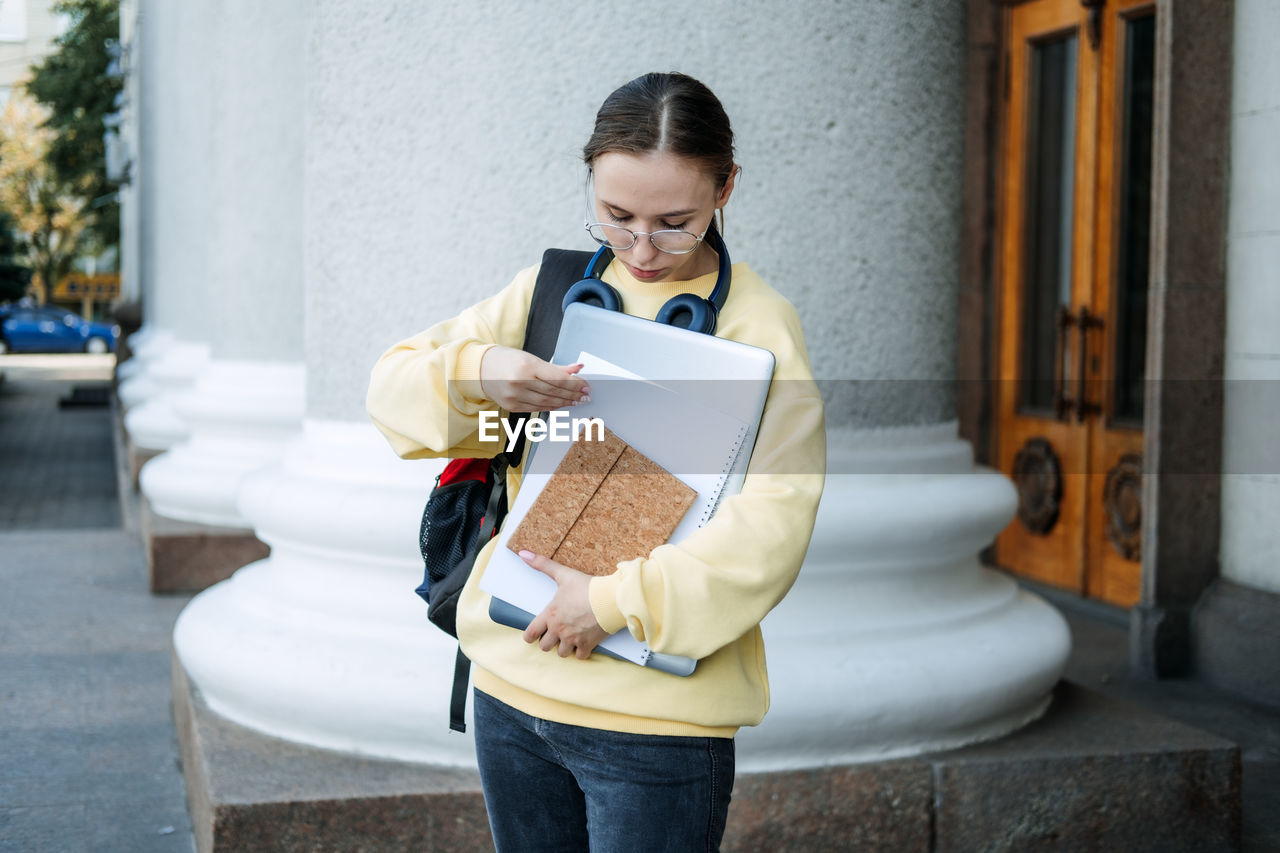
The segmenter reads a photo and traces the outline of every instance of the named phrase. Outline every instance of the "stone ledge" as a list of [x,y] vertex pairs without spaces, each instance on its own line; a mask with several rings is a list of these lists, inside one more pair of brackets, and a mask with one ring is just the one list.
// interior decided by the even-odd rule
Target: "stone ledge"
[[[738,775],[724,846],[725,851],[926,851],[1107,849],[1164,852],[1238,849],[1240,828],[1240,755],[1234,744],[1064,681],[1058,686],[1050,712],[1039,721],[999,741],[916,758],[834,767]],[[323,851],[492,850],[478,776],[474,771],[366,758],[303,746],[258,734],[211,713],[174,658],[174,707],[195,834],[199,853],[253,849]]]
[[367,758],[301,745],[257,733],[219,717],[209,710],[173,655],[174,712],[197,849],[201,853],[212,851],[493,850],[476,771]]
[[1051,710],[1040,720],[1000,740],[921,758],[931,764],[934,782],[934,815],[937,851],[1004,850],[1115,850],[1165,852],[1239,849],[1242,817],[1241,754],[1236,744],[1063,680],[1056,688]]
[[151,592],[158,593],[198,592],[230,577],[237,569],[268,556],[271,549],[256,537],[253,530],[245,528],[227,528],[175,520],[156,514],[144,496],[140,502],[141,532],[145,545]]

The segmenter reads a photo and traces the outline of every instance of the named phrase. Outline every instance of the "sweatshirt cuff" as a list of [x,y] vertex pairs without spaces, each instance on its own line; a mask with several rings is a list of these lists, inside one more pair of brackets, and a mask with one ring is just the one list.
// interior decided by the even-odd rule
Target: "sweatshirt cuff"
[[493,345],[476,342],[465,346],[459,351],[453,379],[457,391],[466,401],[474,403],[482,403],[487,401],[480,379],[480,365],[484,356]]
[[626,620],[616,602],[618,586],[621,580],[616,572],[611,575],[596,577],[590,581],[588,589],[590,606],[595,617],[602,628],[609,634],[616,633],[626,627]]

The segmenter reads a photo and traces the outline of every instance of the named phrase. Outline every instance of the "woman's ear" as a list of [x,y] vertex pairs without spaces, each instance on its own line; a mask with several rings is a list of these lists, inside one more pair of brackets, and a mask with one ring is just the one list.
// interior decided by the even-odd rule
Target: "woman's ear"
[[733,190],[741,167],[737,165],[735,165],[724,185],[718,193],[715,205],[717,209],[722,208],[726,205]]

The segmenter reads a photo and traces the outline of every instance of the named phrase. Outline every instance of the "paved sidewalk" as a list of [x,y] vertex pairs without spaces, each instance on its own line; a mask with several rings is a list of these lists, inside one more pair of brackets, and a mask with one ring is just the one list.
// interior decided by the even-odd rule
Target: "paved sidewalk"
[[109,408],[77,405],[80,398],[71,397],[75,388],[100,389],[108,386],[115,356],[44,355],[40,356],[0,356],[0,465],[0,530],[29,530],[117,528],[121,526]]
[[195,850],[170,707],[169,647],[173,622],[188,598],[150,595],[143,552],[137,532],[124,530],[116,481],[110,407],[58,405],[77,386],[104,386],[110,376],[111,358],[0,356],[0,530],[0,780],[0,851],[162,853]]

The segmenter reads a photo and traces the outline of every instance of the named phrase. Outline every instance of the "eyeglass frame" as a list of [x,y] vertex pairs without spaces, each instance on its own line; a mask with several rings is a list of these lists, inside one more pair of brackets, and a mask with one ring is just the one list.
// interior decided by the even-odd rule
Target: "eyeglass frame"
[[[690,254],[697,250],[710,230],[714,221],[714,215],[712,221],[702,233],[696,235],[692,232],[681,229],[660,229],[654,232],[635,231],[622,226],[609,223],[584,221],[584,227],[595,242],[614,251],[627,251],[633,248],[639,240],[641,235],[648,237],[651,244],[655,250],[668,254],[679,256]],[[655,243],[652,237],[663,233],[672,233],[685,234],[696,238],[694,243],[689,250],[677,252],[664,249]],[[633,238],[632,243],[624,247],[618,247],[601,240],[591,233],[591,229],[596,226],[600,226],[620,230],[631,234]]]

